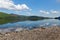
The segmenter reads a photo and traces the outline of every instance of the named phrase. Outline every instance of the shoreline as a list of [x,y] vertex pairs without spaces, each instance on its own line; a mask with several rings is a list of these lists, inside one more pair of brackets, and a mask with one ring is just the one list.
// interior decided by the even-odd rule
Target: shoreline
[[12,32],[19,31],[17,32],[27,30],[31,30],[39,28],[46,28],[55,27],[57,27],[55,26],[60,27],[59,25],[54,25],[56,26],[53,25],[51,26],[44,26],[36,27],[28,28],[16,27],[7,28],[3,28],[1,29],[0,27],[0,33],[2,33],[6,32],[4,33],[8,32]]
[[25,30],[12,32],[8,32],[4,33],[5,34],[0,33],[0,40],[60,40],[60,27],[56,26],[52,27],[50,27],[44,28],[44,27],[32,29],[33,30]]

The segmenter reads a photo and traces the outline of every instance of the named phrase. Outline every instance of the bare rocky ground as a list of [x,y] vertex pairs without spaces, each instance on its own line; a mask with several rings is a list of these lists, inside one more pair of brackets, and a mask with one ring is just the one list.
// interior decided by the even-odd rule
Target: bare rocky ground
[[40,27],[42,28],[38,28],[31,30],[25,30],[18,32],[11,32],[3,33],[5,34],[0,33],[0,40],[60,40],[60,27],[54,27],[46,28]]

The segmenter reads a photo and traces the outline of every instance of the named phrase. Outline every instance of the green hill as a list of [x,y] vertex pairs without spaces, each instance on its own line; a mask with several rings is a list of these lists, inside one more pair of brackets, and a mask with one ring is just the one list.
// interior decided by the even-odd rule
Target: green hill
[[10,14],[2,12],[0,12],[0,24],[2,24],[12,22],[23,21],[27,20],[34,21],[38,20],[49,19],[48,17],[44,17],[36,16],[26,16],[22,15]]
[[2,12],[0,12],[0,19],[9,20],[26,20],[27,18],[27,16],[19,15],[14,14],[10,14]]
[[3,12],[0,12],[0,19],[3,18],[10,16],[11,15]]
[[26,16],[13,14],[9,14],[2,12],[0,12],[0,19],[12,20],[37,20],[46,19],[50,19],[48,17],[44,17],[34,16]]

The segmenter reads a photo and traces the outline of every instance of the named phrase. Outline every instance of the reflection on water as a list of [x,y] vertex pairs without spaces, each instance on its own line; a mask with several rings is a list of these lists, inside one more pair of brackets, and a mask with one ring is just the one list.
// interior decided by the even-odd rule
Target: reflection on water
[[9,30],[7,29],[15,30],[17,28],[22,28],[25,29],[23,28],[30,29],[36,28],[39,27],[43,27],[41,26],[45,27],[49,27],[53,25],[53,26],[60,25],[60,20],[54,19],[44,19],[46,20],[42,20],[32,21],[21,21],[13,23],[0,24],[0,29],[5,29]]

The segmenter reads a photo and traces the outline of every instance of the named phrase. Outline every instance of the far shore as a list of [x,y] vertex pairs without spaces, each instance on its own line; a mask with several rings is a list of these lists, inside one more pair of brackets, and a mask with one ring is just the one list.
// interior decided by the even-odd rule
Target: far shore
[[47,27],[49,28],[40,27],[42,28],[37,28],[30,30],[25,30],[12,32],[8,32],[4,33],[5,34],[0,33],[0,40],[60,40],[60,27],[56,26],[52,27]]

